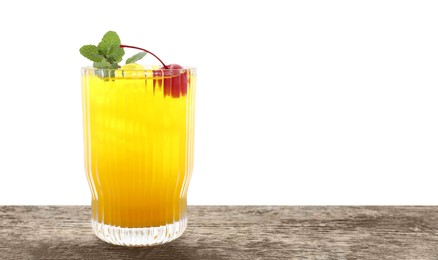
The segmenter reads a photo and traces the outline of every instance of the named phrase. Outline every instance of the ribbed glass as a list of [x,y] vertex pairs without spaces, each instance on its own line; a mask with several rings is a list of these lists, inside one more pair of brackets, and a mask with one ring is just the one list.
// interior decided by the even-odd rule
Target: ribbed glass
[[187,192],[193,166],[193,152],[196,70],[192,68],[166,70],[150,67],[143,70],[105,70],[90,68],[82,68],[82,84],[85,160],[85,169],[92,195],[92,227],[97,236],[103,240],[113,244],[131,246],[145,246],[166,243],[180,236],[187,226]]

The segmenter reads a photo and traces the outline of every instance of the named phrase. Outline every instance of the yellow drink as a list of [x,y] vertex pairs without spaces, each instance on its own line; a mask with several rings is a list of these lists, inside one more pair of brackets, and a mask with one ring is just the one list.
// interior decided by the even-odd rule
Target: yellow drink
[[[187,211],[187,191],[193,166],[194,107],[195,73],[194,69],[183,69],[171,74],[163,72],[157,73],[152,70],[124,71],[113,71],[113,76],[98,76],[103,71],[85,67],[82,72],[85,150],[85,166],[88,180],[92,193],[92,218],[95,223],[122,228],[146,228],[163,226],[185,220]],[[181,75],[186,75],[186,84]],[[171,95],[168,88],[172,88]],[[179,80],[176,85],[175,79]]]

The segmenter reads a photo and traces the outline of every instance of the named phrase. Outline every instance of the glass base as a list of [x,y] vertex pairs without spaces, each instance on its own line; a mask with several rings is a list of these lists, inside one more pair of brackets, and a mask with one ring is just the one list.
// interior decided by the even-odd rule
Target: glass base
[[97,237],[106,242],[117,245],[137,247],[142,246],[152,246],[167,243],[181,236],[187,226],[187,217],[185,217],[176,222],[162,226],[146,228],[123,228],[121,227],[108,225],[92,220],[92,227]]

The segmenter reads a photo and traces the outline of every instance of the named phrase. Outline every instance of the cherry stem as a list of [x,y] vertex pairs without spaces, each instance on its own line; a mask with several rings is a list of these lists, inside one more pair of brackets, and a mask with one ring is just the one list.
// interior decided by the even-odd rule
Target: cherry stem
[[163,63],[163,61],[154,54],[151,52],[145,49],[133,46],[127,45],[120,45],[120,48],[130,48],[140,50],[150,54],[153,56],[163,65],[164,69],[168,69],[168,66]]

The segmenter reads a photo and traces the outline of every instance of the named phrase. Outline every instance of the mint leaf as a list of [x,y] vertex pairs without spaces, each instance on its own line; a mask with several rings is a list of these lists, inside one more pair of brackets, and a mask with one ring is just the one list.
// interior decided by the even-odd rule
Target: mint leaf
[[126,60],[126,64],[134,63],[139,60],[143,58],[147,53],[145,52],[140,52],[136,54]]
[[112,31],[108,31],[103,37],[101,42],[97,45],[99,53],[105,55],[109,55],[109,52],[112,45],[119,47],[121,43],[120,39],[116,32]]
[[114,44],[110,46],[109,49],[107,57],[107,59],[117,63],[122,61],[123,57],[125,53],[123,49],[121,47],[120,49],[120,44],[118,45],[114,45]]
[[94,45],[84,45],[79,50],[82,55],[88,59],[95,62],[99,62],[103,60],[104,58],[104,56],[100,55],[98,51],[98,48]]
[[102,61],[100,62],[94,62],[93,65],[94,68],[105,69],[110,68],[111,64],[110,62],[106,61]]

